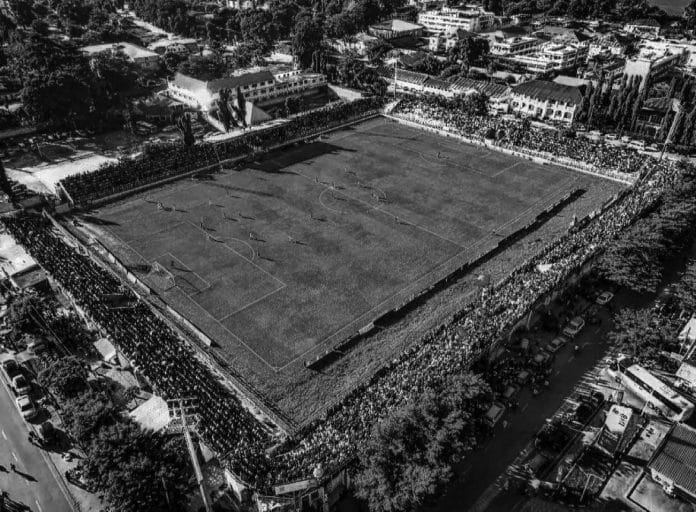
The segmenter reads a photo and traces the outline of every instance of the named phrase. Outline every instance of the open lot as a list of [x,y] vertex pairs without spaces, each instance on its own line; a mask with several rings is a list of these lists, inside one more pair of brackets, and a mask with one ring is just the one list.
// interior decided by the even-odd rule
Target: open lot
[[[304,361],[339,342],[480,253],[495,247],[500,238],[518,230],[562,197],[579,188],[587,191],[573,212],[583,216],[619,189],[615,184],[552,166],[544,166],[422,132],[381,118],[339,131],[316,142],[276,152],[241,169],[227,170],[196,180],[183,180],[102,208],[85,218],[87,228],[161,294],[162,298],[217,342],[219,355],[266,397],[277,403],[280,384],[286,394],[294,393],[294,383],[312,380],[314,373],[303,368]],[[300,400],[324,402],[337,397],[327,393],[322,399],[304,394]],[[336,377],[345,382],[347,364]],[[287,414],[304,417],[294,409]],[[596,201],[584,200],[589,193]]]

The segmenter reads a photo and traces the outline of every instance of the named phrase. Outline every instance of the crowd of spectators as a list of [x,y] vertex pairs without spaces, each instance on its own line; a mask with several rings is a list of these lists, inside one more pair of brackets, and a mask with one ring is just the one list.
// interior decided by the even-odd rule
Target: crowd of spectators
[[378,99],[367,98],[349,102],[337,102],[292,118],[284,124],[249,132],[238,137],[215,143],[202,142],[189,147],[176,142],[148,146],[143,154],[133,159],[125,159],[105,165],[93,172],[77,174],[64,179],[61,183],[75,203],[85,203],[124,192],[169,178],[217,165],[220,161],[244,157],[268,150],[287,141],[311,137],[326,129],[364,116],[379,109],[381,104]]
[[179,336],[147,306],[141,302],[131,309],[112,309],[105,297],[111,294],[130,294],[114,276],[64,241],[54,229],[50,221],[40,216],[23,214],[13,217],[5,217],[1,221],[17,241],[25,246],[43,267],[60,284],[76,305],[88,314],[93,320],[114,342],[133,364],[135,369],[147,377],[157,392],[166,398],[197,398],[200,418],[198,431],[215,452],[227,455],[234,463],[234,471],[253,482],[255,475],[264,475],[268,470],[261,466],[265,460],[262,455],[268,434],[258,421],[243,407],[237,398],[224,388]]
[[632,149],[599,143],[584,137],[572,136],[569,132],[533,125],[529,122],[497,116],[481,116],[453,108],[450,99],[436,97],[428,98],[413,98],[409,97],[401,100],[391,114],[424,125],[482,142],[486,140],[499,146],[534,155],[545,156],[550,160],[567,159],[576,163],[588,165],[598,172],[632,174],[639,172],[644,162],[644,156]]
[[[201,410],[200,433],[229,467],[252,484],[268,491],[270,485],[308,477],[320,464],[327,473],[354,460],[360,447],[364,445],[376,421],[430,389],[442,390],[450,377],[467,370],[474,360],[504,338],[507,331],[548,293],[563,286],[569,277],[613,240],[621,230],[657,201],[666,186],[678,179],[682,165],[641,156],[642,178],[619,196],[604,213],[578,221],[565,235],[554,241],[461,311],[446,325],[433,331],[354,391],[318,421],[268,455],[265,451],[267,434],[253,416],[244,409],[233,395],[226,391],[179,337],[142,302],[132,309],[110,309],[104,298],[107,294],[126,293],[117,279],[74,248],[44,218],[24,214],[2,220],[13,235],[69,293],[77,305],[86,311],[135,365],[165,397],[198,397]],[[401,112],[421,112],[421,122],[430,123],[433,119],[422,113],[433,107],[427,101],[420,111],[414,102],[402,102]],[[580,158],[572,152],[589,151],[584,145],[555,147],[556,139],[550,138],[549,150]],[[596,156],[595,164],[616,170],[634,168],[615,161],[608,154]],[[521,137],[514,127],[505,125],[506,137]],[[456,129],[462,130],[462,123],[470,123],[473,130],[476,120],[459,121]],[[307,134],[316,130],[317,124],[306,122]],[[91,190],[97,185],[93,183],[82,190]]]

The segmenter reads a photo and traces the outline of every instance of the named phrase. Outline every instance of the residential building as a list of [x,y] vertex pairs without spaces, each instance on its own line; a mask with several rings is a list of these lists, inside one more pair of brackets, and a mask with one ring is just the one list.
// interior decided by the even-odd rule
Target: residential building
[[451,34],[461,29],[471,32],[481,32],[493,28],[495,21],[495,14],[485,10],[479,6],[474,6],[468,5],[464,8],[456,8],[444,7],[440,10],[431,10],[421,12],[418,17],[418,23],[424,27],[427,31],[436,34]]
[[684,59],[681,64],[691,71],[696,71],[696,43],[690,40],[646,40],[642,41],[639,47],[639,52],[648,52],[652,51],[658,53],[685,54]]
[[353,36],[348,36],[342,39],[335,39],[329,40],[329,45],[335,49],[338,53],[343,54],[349,52],[354,52],[363,57],[367,55],[370,48],[378,43],[380,39],[377,37],[363,32],[356,34]]
[[128,42],[123,42],[119,43],[112,43],[93,45],[82,47],[81,50],[87,57],[92,58],[102,55],[111,54],[122,54],[130,61],[142,68],[147,69],[156,69],[160,64],[160,56],[155,52]]
[[578,108],[582,101],[584,88],[566,85],[540,80],[534,80],[512,87],[510,107],[512,111],[522,116],[568,124],[573,122]]
[[651,137],[656,137],[662,125],[664,119],[673,109],[674,100],[667,97],[647,98],[638,114],[636,122],[636,131]]
[[199,80],[179,73],[168,84],[168,92],[169,96],[193,108],[207,111],[214,107],[215,102],[219,97],[220,90],[227,89],[234,91],[239,87],[247,101],[256,104],[268,104],[290,96],[298,96],[312,94],[326,85],[326,80],[323,74],[309,73],[304,73],[298,70],[291,70],[272,73],[268,68],[251,68],[239,72],[232,76],[208,81]]
[[421,25],[398,19],[392,19],[370,26],[368,30],[370,35],[386,40],[391,40],[406,37],[422,37],[424,28]]
[[497,56],[508,56],[526,54],[535,52],[543,42],[539,39],[534,37],[524,36],[526,37],[512,37],[500,40],[495,40],[490,46],[490,54]]
[[518,66],[524,68],[527,72],[534,73],[544,73],[555,70],[557,71],[566,70],[585,63],[587,58],[588,47],[579,45],[569,45],[554,43],[546,43],[538,47],[538,50],[532,53],[527,53],[514,55],[507,57],[499,57],[501,62]]
[[614,56],[623,57],[629,42],[628,38],[632,38],[631,36],[623,37],[617,34],[611,33],[592,40],[589,44],[589,48],[588,57],[591,58],[597,56],[610,57]]
[[660,30],[661,28],[659,23],[653,19],[641,19],[629,23],[624,26],[624,31],[630,33],[640,36],[656,37],[659,36]]
[[166,38],[160,39],[149,44],[147,48],[159,54],[163,54],[168,52],[182,54],[189,54],[198,51],[198,41],[193,38],[182,38],[175,37],[171,38]]
[[663,439],[662,443],[649,462],[647,467],[653,480],[661,485],[666,493],[671,496],[676,496],[696,503],[696,429],[682,423],[676,423],[669,434]]

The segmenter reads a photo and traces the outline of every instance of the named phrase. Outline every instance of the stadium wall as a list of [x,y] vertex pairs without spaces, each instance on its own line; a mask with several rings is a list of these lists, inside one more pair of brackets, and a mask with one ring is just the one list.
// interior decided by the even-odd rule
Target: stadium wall
[[595,167],[573,160],[563,157],[557,157],[549,153],[544,153],[498,145],[483,139],[478,139],[466,137],[443,129],[432,127],[404,117],[387,114],[382,114],[386,117],[396,122],[419,129],[434,133],[444,137],[453,138],[457,139],[463,142],[484,147],[488,149],[527,159],[540,164],[553,164],[565,167],[572,170],[614,181],[627,185],[632,185],[638,178],[638,176],[628,176],[606,171],[599,171]]

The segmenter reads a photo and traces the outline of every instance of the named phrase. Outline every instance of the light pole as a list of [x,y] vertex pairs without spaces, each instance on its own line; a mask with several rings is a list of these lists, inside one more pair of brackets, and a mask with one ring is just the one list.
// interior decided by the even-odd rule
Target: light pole
[[197,457],[190,431],[187,416],[197,417],[198,400],[194,398],[179,398],[175,399],[166,400],[171,417],[177,418],[181,420],[181,428],[185,437],[191,460],[201,496],[206,512],[212,512],[207,493],[202,472]]

